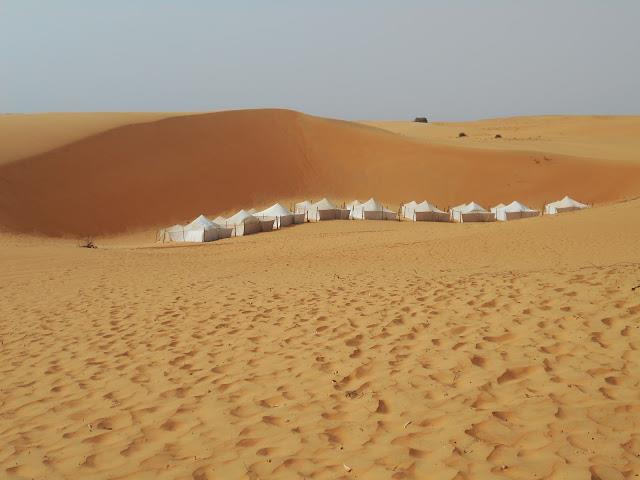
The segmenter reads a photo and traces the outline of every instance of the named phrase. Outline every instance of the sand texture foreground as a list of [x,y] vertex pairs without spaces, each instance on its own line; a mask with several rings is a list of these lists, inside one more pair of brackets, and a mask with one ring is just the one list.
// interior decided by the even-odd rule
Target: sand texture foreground
[[328,222],[198,246],[125,248],[126,239],[99,240],[97,250],[79,249],[70,241],[3,235],[0,244],[0,478],[195,479],[277,478],[444,479],[631,479],[640,476],[640,289],[631,290],[640,283],[640,202],[632,201],[580,212],[502,224],[413,224],[394,222]]

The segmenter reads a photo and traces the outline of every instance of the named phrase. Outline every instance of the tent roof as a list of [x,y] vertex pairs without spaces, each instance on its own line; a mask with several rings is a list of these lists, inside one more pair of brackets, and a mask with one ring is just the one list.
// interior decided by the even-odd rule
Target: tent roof
[[562,208],[572,207],[583,208],[587,207],[587,205],[581,203],[569,197],[570,196],[566,196],[561,200],[551,203],[547,206]]
[[444,212],[436,207],[425,200],[425,201],[422,202],[416,205],[414,209],[415,212],[429,212],[444,213]]
[[510,212],[526,212],[535,211],[537,210],[532,209],[525,205],[519,202],[514,200],[514,201],[510,203],[510,204],[503,207],[502,207],[505,211]]
[[362,204],[358,201],[360,200],[353,200],[353,201],[348,203],[346,206],[347,209],[352,209],[361,205]]
[[359,209],[360,208],[364,211],[381,211],[394,213],[392,211],[384,207],[382,203],[377,200],[373,198],[370,199],[364,203],[359,205]]
[[364,211],[380,211],[384,210],[383,204],[374,198],[370,198],[369,200],[360,205]]
[[259,212],[254,213],[255,216],[283,216],[292,215],[292,213],[285,207],[279,203],[277,203],[266,209]]
[[326,198],[324,198],[319,201],[313,204],[312,206],[313,208],[317,208],[319,210],[333,210],[338,208],[335,204]]
[[212,221],[217,224],[222,225],[226,224],[227,220],[227,219],[221,216],[218,216]]
[[260,221],[250,213],[244,210],[241,210],[235,214],[227,219],[227,222],[232,225],[237,225],[245,223],[254,223]]
[[308,208],[312,205],[312,202],[308,201],[309,200],[305,200],[301,202],[295,204],[295,207]]
[[203,228],[206,230],[218,228],[222,226],[210,220],[203,215],[199,215],[198,217],[184,227],[186,229],[192,229]]
[[487,213],[486,209],[473,201],[472,202],[454,207],[450,210],[459,211],[463,213],[471,213],[480,212]]

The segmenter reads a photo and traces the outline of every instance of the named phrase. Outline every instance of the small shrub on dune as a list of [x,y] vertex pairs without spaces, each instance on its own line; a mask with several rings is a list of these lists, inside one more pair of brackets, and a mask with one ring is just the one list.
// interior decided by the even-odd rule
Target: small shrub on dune
[[414,122],[421,123],[428,123],[428,119],[425,117],[416,117],[414,120]]
[[465,132],[461,132],[458,134],[458,138],[462,138],[467,136]]

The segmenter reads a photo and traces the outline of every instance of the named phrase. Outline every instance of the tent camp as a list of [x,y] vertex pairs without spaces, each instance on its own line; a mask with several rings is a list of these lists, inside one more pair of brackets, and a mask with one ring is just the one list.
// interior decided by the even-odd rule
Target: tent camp
[[294,222],[294,214],[278,202],[270,207],[261,211],[253,213],[253,215],[261,220],[272,220],[276,229],[283,227],[292,225]]
[[469,203],[456,206],[451,209],[452,220],[456,222],[490,222],[495,221],[496,218],[494,213],[488,211],[478,204],[473,201]]
[[350,211],[350,219],[371,220],[394,220],[398,217],[396,213],[386,208],[378,201],[373,198],[364,203],[352,204]]
[[227,225],[234,228],[235,236],[242,236],[256,233],[264,231],[272,231],[274,222],[273,220],[261,220],[248,212],[244,210],[241,210],[227,220]]
[[426,201],[419,203],[419,204],[413,201],[402,206],[402,216],[406,219],[414,221],[448,222],[450,218],[449,214],[443,211]]
[[208,219],[204,215],[200,215],[190,223],[186,225],[175,225],[161,231],[161,237],[163,241],[168,240],[178,242],[195,242],[200,243],[213,241],[224,238],[229,238],[234,230],[227,228]]
[[574,200],[567,196],[566,196],[561,200],[545,205],[544,214],[555,214],[582,209],[589,208],[589,205],[583,204]]
[[495,214],[496,220],[501,221],[506,221],[539,216],[540,212],[537,210],[532,209],[517,201],[513,201],[508,205],[499,204],[491,209],[491,212]]

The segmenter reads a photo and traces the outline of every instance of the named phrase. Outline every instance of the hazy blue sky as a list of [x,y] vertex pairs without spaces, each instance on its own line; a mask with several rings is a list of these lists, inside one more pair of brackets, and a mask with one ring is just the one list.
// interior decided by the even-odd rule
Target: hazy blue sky
[[285,107],[320,115],[350,119],[402,119],[422,115],[441,120],[467,119],[523,114],[565,113],[640,114],[640,0],[458,0],[387,0],[306,1],[302,0],[170,0],[0,0],[0,112],[169,110],[184,111],[263,107]]

